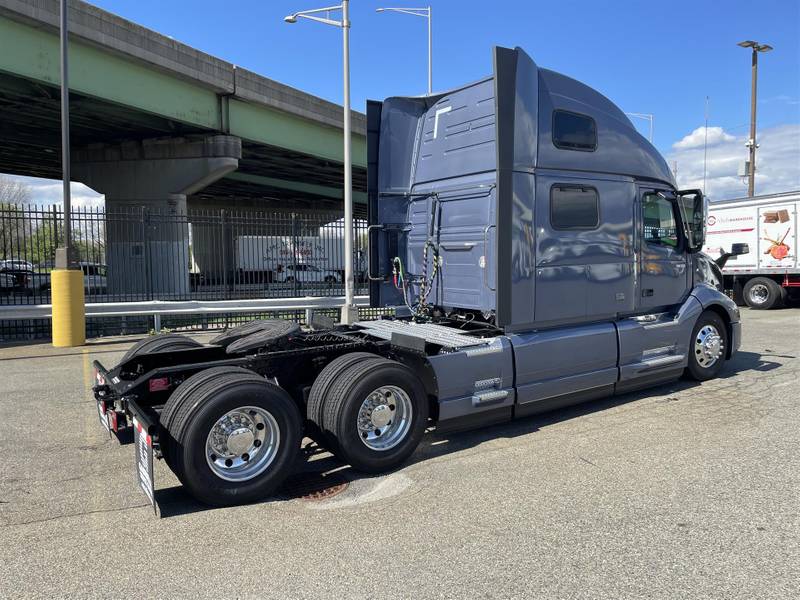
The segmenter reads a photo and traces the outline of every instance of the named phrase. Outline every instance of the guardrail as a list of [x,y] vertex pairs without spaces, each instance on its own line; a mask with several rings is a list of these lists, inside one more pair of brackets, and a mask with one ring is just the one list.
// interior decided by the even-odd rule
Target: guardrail
[[[344,297],[301,297],[297,298],[285,298],[215,301],[153,301],[102,303],[86,303],[86,317],[143,316],[154,316],[154,330],[161,331],[161,315],[250,313],[257,312],[273,312],[293,310],[306,310],[308,314],[315,309],[329,309],[341,307],[344,302]],[[39,305],[22,305],[0,306],[0,320],[48,319],[52,317],[52,307],[49,303]],[[354,301],[356,306],[369,306],[369,296],[355,296]]]

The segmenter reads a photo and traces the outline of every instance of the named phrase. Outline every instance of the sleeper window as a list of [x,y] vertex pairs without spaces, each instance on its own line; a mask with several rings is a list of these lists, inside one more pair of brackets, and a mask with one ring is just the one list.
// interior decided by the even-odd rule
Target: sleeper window
[[582,230],[595,229],[599,223],[599,211],[597,191],[593,188],[575,187],[553,187],[551,191],[551,224],[554,229],[561,230]]
[[655,245],[667,246],[673,248],[677,248],[679,241],[676,221],[672,203],[664,197],[654,193],[649,193],[644,195],[642,203],[644,238],[647,243]]
[[552,130],[553,142],[556,147],[563,149],[585,151],[592,151],[596,149],[597,143],[597,133],[595,121],[591,117],[575,113],[559,110],[553,112],[553,126]]

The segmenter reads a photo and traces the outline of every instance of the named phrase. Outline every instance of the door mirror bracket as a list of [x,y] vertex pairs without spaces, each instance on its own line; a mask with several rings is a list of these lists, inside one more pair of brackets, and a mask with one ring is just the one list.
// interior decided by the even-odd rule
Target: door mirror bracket
[[705,199],[701,190],[697,189],[691,190],[682,190],[677,192],[677,201],[680,215],[687,244],[687,250],[691,253],[696,253],[702,250],[705,240],[705,229],[706,225],[705,210]]

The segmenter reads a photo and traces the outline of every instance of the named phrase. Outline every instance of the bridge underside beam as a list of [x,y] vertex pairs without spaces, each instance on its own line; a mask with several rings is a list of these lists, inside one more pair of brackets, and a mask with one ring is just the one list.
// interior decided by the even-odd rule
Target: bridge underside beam
[[[183,79],[150,66],[81,42],[70,41],[70,86],[75,92],[193,128],[235,135],[245,140],[332,161],[342,162],[342,133],[339,129],[321,124],[256,103],[237,98],[235,94],[223,93],[201,84]],[[0,14],[0,71],[36,82],[57,86],[59,82],[59,49],[57,32],[29,26]],[[366,163],[366,141],[363,136],[353,135],[353,165],[364,167]]]
[[[335,210],[335,201],[341,201],[343,173],[341,164],[305,154],[244,140],[236,179],[225,177],[201,193],[208,198],[250,198],[290,206],[292,202],[325,203],[328,210]],[[0,172],[54,179],[60,179],[60,115],[59,92],[55,87],[0,72]],[[91,145],[208,134],[209,132],[200,128],[76,93],[71,94],[71,136],[73,148],[80,149]],[[356,203],[365,201],[365,171],[356,167],[353,172]]]

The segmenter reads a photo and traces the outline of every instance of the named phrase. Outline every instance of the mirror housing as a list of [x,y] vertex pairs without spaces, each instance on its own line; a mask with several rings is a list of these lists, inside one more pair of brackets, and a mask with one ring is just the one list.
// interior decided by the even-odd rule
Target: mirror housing
[[729,252],[724,252],[714,261],[721,270],[723,268],[731,257],[750,253],[749,252],[749,245],[746,243],[733,243]]
[[687,250],[691,253],[696,253],[701,250],[705,242],[705,230],[706,226],[705,207],[705,199],[701,190],[697,189],[690,190],[677,191],[677,199],[684,231],[687,242]]
[[730,255],[735,256],[741,255],[749,253],[749,245],[746,243],[734,243],[731,248]]

